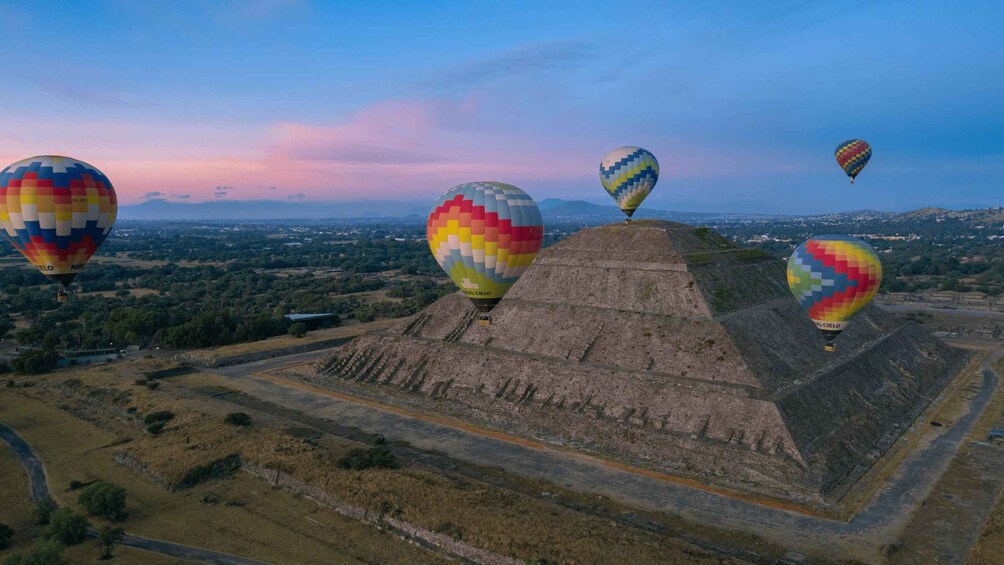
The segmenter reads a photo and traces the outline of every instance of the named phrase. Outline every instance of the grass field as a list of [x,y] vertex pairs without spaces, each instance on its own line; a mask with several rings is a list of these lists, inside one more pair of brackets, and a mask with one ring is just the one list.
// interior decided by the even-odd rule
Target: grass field
[[[78,394],[119,407],[135,406],[140,414],[169,408],[177,415],[159,437],[149,437],[134,426],[116,423],[47,387],[0,391],[0,418],[21,432],[46,461],[59,501],[72,504],[74,494],[65,491],[70,480],[107,479],[125,486],[130,494],[128,532],[230,552],[278,563],[347,562],[364,557],[371,562],[417,562],[433,560],[433,555],[402,543],[380,531],[318,507],[315,503],[295,498],[241,472],[172,493],[110,460],[113,452],[127,450],[171,482],[192,466],[239,451],[245,459],[266,467],[279,469],[326,491],[345,503],[388,514],[433,531],[444,531],[475,546],[523,560],[570,563],[600,563],[622,555],[631,555],[633,563],[728,563],[732,561],[677,539],[623,526],[607,518],[576,511],[519,492],[407,462],[401,469],[356,471],[337,468],[338,455],[359,444],[280,417],[249,410],[256,424],[245,430],[222,425],[222,416],[235,405],[195,394],[180,383],[198,375],[164,379],[156,392],[133,384],[133,378],[164,363],[156,360],[135,360],[99,367],[61,371],[44,379],[50,383],[79,378]],[[605,498],[583,495],[582,506],[610,506]],[[211,506],[199,501],[207,494],[222,502]],[[527,488],[561,491],[542,483]],[[240,507],[224,507],[225,500],[239,500]],[[71,409],[97,426],[67,414]]]
[[[74,506],[76,494],[67,490],[70,480],[90,481],[100,479],[120,484],[127,489],[129,517],[123,525],[129,533],[221,551],[277,563],[438,562],[438,558],[377,530],[347,519],[241,473],[180,492],[171,492],[155,485],[147,479],[112,461],[111,455],[119,443],[130,439],[127,434],[98,428],[44,402],[22,395],[0,394],[0,418],[22,435],[36,450],[45,462],[53,495],[61,505]],[[208,494],[219,501],[208,505],[201,501]],[[227,500],[235,501],[240,506],[224,506]],[[91,519],[98,528],[104,524],[100,519]]]
[[[159,291],[146,288],[130,288],[128,290],[130,295],[137,297],[147,296],[148,295],[159,294]],[[83,296],[102,296],[107,298],[116,296],[118,291],[114,290],[110,290],[106,291],[101,291],[78,293]]]
[[34,521],[33,504],[29,501],[27,475],[23,468],[6,444],[0,441],[0,523],[5,524],[15,531],[12,548],[7,551],[0,551],[0,561],[8,554],[30,544]]
[[[971,552],[967,561],[973,565],[994,564],[1001,563],[1004,552],[1004,496],[998,491],[996,507],[981,529],[978,539]],[[983,417],[979,420],[974,428],[973,439],[985,439],[990,429],[1004,427],[1004,383],[1001,383],[993,399],[988,405]],[[1004,376],[1004,357],[994,364],[994,368],[998,375]]]

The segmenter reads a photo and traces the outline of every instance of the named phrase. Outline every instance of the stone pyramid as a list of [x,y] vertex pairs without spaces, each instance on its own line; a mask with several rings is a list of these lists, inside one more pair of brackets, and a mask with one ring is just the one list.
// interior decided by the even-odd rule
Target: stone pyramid
[[460,293],[446,296],[392,330],[361,336],[319,363],[312,379],[319,384],[451,415],[514,434],[541,438],[650,468],[792,500],[819,503],[866,468],[893,441],[963,365],[967,355],[943,344],[913,323],[869,306],[837,340],[838,352],[824,353],[822,338],[787,290],[784,263],[755,249],[739,248],[710,229],[659,221],[636,221],[585,229],[542,251],[533,265],[492,312],[494,323],[487,329],[476,323],[476,311]]

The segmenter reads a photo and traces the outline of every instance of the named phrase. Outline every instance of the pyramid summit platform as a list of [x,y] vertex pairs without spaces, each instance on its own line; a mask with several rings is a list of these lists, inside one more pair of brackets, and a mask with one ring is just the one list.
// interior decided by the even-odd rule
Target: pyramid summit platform
[[787,289],[784,263],[756,249],[741,248],[709,229],[668,222],[643,220],[585,229],[544,250],[492,313],[491,327],[477,325],[477,311],[461,293],[449,295],[390,330],[359,337],[319,363],[310,381],[321,386],[375,396],[515,434],[558,443],[629,463],[741,490],[802,502],[821,503],[840,486],[850,483],[890,445],[962,367],[969,356],[940,342],[916,324],[872,306],[865,308],[837,341],[837,353],[823,352],[823,339]]

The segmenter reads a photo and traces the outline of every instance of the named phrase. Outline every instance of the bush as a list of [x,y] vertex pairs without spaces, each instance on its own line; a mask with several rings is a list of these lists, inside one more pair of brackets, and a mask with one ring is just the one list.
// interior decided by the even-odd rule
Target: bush
[[74,491],[74,490],[78,490],[87,485],[83,482],[78,480],[71,480],[70,484],[69,485],[69,490]]
[[26,554],[13,554],[4,559],[3,565],[66,565],[62,557],[63,546],[59,543],[55,541],[39,539]]
[[145,386],[150,390],[155,390],[159,387],[160,383],[156,381],[148,381]]
[[236,426],[243,427],[250,426],[252,422],[250,415],[243,412],[234,412],[226,415],[225,419],[225,423]]
[[78,503],[86,509],[90,515],[101,516],[113,521],[123,521],[127,515],[125,510],[126,504],[126,492],[124,488],[107,482],[98,481],[84,489],[78,499]]
[[17,373],[28,374],[36,374],[46,372],[56,367],[58,358],[55,350],[46,348],[44,349],[34,349],[20,353],[18,357],[11,361],[11,365]]
[[53,540],[57,541],[64,545],[74,545],[82,542],[86,537],[87,529],[89,524],[86,518],[74,512],[68,508],[61,508],[52,514],[50,521],[48,532],[48,537]]
[[166,422],[172,420],[175,416],[172,411],[165,410],[154,412],[147,414],[144,418],[144,423],[149,424],[157,422]]
[[14,533],[14,530],[4,523],[0,523],[0,550],[7,549],[10,545],[10,541]]
[[45,525],[49,524],[52,513],[56,510],[57,506],[51,499],[46,498],[39,501],[35,504],[36,524],[41,525]]
[[308,332],[307,326],[301,322],[297,322],[290,325],[288,329],[288,335],[298,338],[303,337]]
[[145,431],[151,435],[156,436],[160,434],[163,430],[166,425],[166,421],[155,421],[146,426]]
[[147,384],[148,380],[144,378],[140,378],[135,380],[135,384],[139,386],[143,386]]
[[382,468],[395,469],[401,466],[400,462],[394,454],[389,451],[386,447],[379,446],[367,449],[359,448],[350,450],[346,455],[339,459],[337,467],[345,469],[362,470],[372,468]]

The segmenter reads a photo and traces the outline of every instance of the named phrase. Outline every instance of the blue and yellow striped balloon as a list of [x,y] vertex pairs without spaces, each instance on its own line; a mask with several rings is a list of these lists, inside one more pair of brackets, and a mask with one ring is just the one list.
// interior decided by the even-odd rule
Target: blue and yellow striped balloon
[[605,155],[600,164],[600,179],[603,186],[624,213],[630,218],[643,201],[653,189],[659,177],[659,163],[651,152],[639,147],[625,146],[614,150]]

